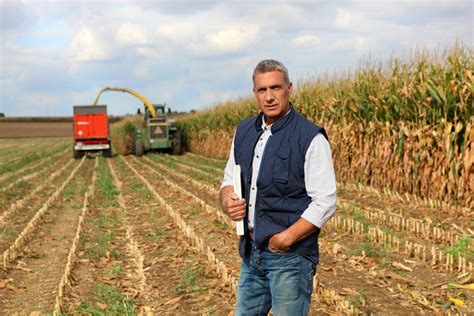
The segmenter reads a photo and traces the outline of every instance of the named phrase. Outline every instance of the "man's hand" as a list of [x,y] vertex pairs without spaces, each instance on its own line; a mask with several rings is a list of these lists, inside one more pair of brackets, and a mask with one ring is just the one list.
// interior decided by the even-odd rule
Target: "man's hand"
[[246,203],[245,199],[239,199],[237,195],[234,193],[233,186],[226,186],[221,189],[220,195],[221,205],[224,211],[229,217],[232,221],[237,221],[244,218],[246,209]]
[[301,218],[285,230],[279,233],[272,236],[269,240],[268,245],[268,249],[272,252],[287,252],[293,244],[307,237],[312,233],[318,228],[305,219]]
[[272,236],[269,240],[268,245],[268,249],[272,252],[287,252],[292,244],[293,243],[289,237],[287,232],[289,231],[287,230],[286,230]]

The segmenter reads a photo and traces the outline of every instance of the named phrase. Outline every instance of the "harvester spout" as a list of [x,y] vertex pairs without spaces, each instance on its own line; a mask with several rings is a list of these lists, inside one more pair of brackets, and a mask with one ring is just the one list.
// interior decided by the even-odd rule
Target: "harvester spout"
[[150,112],[150,113],[153,118],[157,117],[157,113],[154,107],[153,106],[144,96],[137,92],[133,90],[126,88],[114,88],[106,87],[99,92],[93,104],[93,105],[97,105],[99,99],[103,92],[110,91],[116,91],[121,92],[128,93],[136,97],[143,102]]

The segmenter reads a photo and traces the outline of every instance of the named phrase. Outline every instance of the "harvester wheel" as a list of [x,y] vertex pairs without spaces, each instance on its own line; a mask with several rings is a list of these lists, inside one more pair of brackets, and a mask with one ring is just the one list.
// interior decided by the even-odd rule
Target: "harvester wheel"
[[176,132],[173,137],[172,142],[172,154],[175,155],[181,155],[182,153],[181,138],[181,134],[178,132]]
[[143,141],[139,138],[137,137],[137,133],[135,132],[133,132],[132,137],[132,154],[136,156],[143,156],[144,149],[143,146]]
[[144,150],[143,141],[139,138],[137,138],[135,131],[132,135],[132,154],[136,156],[143,156],[144,152]]
[[75,149],[73,145],[73,158],[76,159],[80,159],[84,156],[85,152],[84,151],[80,151]]
[[143,143],[141,139],[137,139],[135,143],[135,155],[138,156],[143,156],[144,152],[144,148]]

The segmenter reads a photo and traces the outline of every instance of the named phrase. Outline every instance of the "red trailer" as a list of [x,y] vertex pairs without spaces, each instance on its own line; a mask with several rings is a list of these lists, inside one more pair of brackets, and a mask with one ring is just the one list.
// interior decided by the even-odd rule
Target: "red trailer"
[[73,156],[75,159],[82,158],[86,152],[102,151],[104,156],[107,157],[111,157],[111,145],[109,131],[109,127],[107,115],[107,109],[106,105],[98,105],[96,106],[74,106],[74,139]]

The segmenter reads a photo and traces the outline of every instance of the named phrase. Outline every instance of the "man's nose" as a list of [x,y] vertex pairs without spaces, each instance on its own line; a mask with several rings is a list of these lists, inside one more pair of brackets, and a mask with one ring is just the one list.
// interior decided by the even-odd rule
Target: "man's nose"
[[268,103],[268,101],[272,101],[274,98],[274,96],[271,90],[272,89],[268,89],[266,92],[265,99]]

